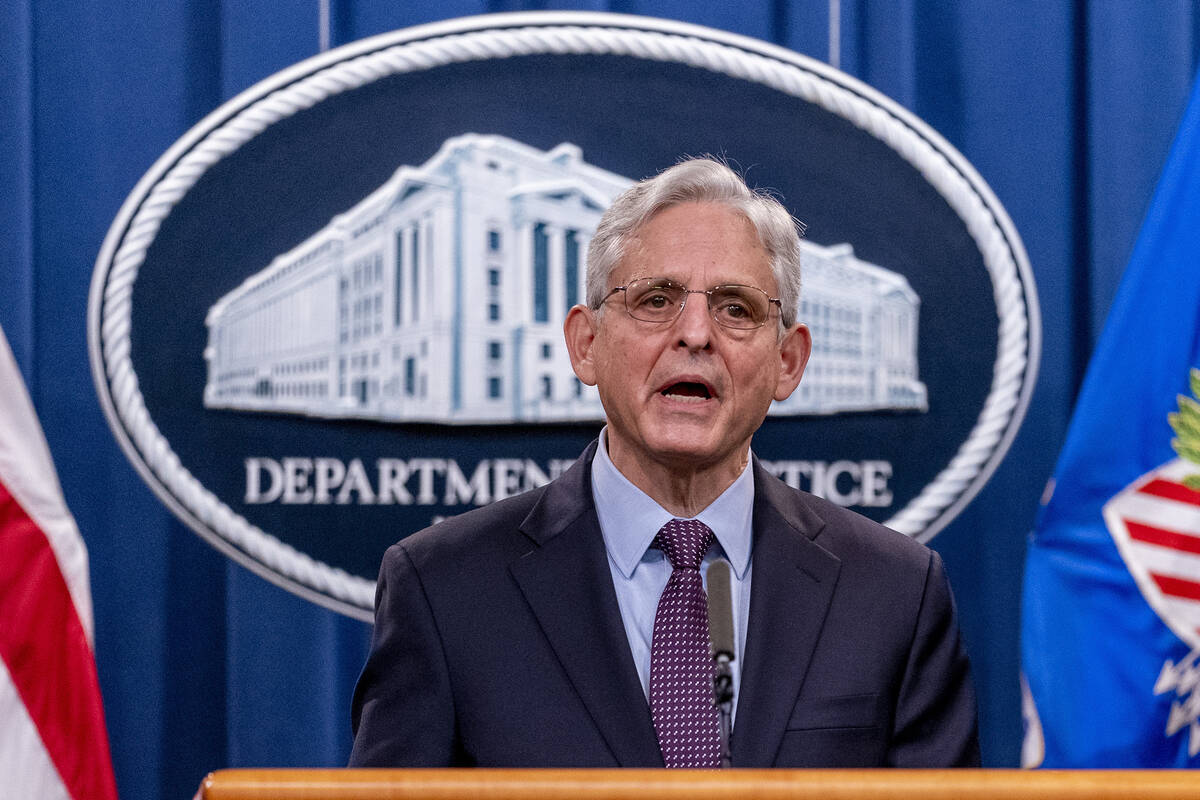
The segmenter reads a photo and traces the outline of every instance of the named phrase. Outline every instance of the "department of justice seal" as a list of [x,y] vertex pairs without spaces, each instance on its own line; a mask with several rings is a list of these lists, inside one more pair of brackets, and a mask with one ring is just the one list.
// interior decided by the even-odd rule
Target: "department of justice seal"
[[960,154],[910,112],[849,76],[804,56],[758,41],[693,25],[612,14],[537,12],[464,18],[369,38],[297,64],[223,104],[171,147],[136,186],[114,221],[97,260],[89,306],[91,360],[99,396],[115,435],[139,473],[174,513],[229,557],[303,596],[352,616],[370,620],[376,569],[385,546],[434,520],[538,486],[560,474],[598,432],[603,415],[595,392],[574,379],[561,340],[566,309],[582,299],[587,245],[605,206],[626,186],[690,154],[716,153],[744,173],[750,185],[772,189],[807,226],[800,319],[813,330],[814,352],[800,390],[775,406],[753,442],[759,459],[782,479],[926,541],[947,525],[985,484],[1014,438],[1033,389],[1040,344],[1038,307],[1029,265],[1013,225],[985,183]]

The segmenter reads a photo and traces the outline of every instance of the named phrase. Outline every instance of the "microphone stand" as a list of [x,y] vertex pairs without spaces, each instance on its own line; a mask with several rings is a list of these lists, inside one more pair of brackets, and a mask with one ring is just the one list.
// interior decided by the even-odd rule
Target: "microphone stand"
[[722,651],[715,654],[714,699],[719,715],[720,759],[720,767],[725,770],[731,767],[731,754],[730,743],[732,704],[734,694],[731,667],[731,655]]

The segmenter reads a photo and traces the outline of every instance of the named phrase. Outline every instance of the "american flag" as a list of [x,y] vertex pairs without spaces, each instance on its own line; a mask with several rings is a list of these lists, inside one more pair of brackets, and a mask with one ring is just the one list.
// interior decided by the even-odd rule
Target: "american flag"
[[62,495],[48,447],[4,333],[0,329],[0,798],[36,798],[47,800],[116,800],[117,796],[93,652],[93,623],[86,548]]

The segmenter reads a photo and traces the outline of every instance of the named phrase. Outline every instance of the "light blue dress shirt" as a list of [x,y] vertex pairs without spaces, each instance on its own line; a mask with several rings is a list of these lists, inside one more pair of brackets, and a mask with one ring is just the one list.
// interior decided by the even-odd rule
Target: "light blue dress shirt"
[[[662,551],[650,546],[658,532],[673,516],[628,480],[612,463],[607,452],[605,430],[599,436],[599,445],[592,463],[592,491],[606,548],[619,607],[632,654],[644,692],[648,699],[652,634],[658,601],[673,569]],[[750,599],[752,523],[754,492],[753,474],[748,461],[747,466],[730,487],[695,517],[714,531],[715,541],[705,555],[701,567],[706,589],[708,568],[717,559],[726,559],[731,567],[731,594],[736,653],[732,666],[734,690],[734,718],[740,691],[740,668],[743,659]]]

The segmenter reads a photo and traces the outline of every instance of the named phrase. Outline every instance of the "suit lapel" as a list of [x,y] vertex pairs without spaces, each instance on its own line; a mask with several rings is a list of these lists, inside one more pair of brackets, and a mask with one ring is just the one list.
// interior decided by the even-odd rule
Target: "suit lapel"
[[663,765],[648,707],[633,661],[620,615],[602,536],[590,493],[590,466],[593,450],[589,449],[571,469],[549,487],[522,525],[522,531],[539,545],[509,566],[543,632],[620,767],[654,767]]
[[812,541],[825,523],[815,514],[799,503],[795,493],[755,463],[754,551],[748,630],[732,747],[732,762],[739,767],[771,767],[819,638],[840,569],[840,560]]

